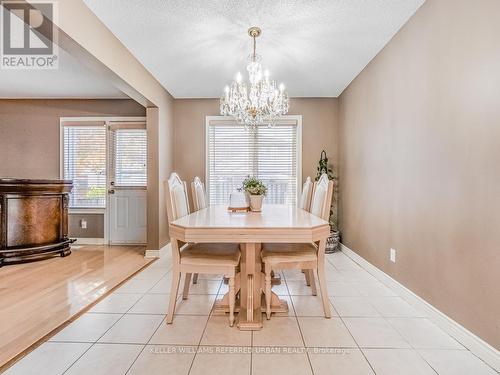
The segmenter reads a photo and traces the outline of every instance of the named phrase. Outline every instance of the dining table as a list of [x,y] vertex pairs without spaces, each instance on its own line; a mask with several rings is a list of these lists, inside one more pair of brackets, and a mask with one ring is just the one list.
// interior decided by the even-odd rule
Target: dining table
[[[169,230],[171,241],[179,241],[180,245],[184,243],[239,243],[241,252],[240,269],[236,279],[236,289],[239,293],[236,310],[238,311],[237,326],[240,330],[259,330],[263,328],[262,316],[265,306],[263,302],[264,284],[264,275],[261,264],[260,252],[264,243],[317,243],[319,251],[324,251],[330,231],[329,223],[303,209],[290,205],[270,205],[263,205],[261,212],[232,212],[228,211],[227,205],[212,205],[182,217],[170,223]],[[288,312],[288,304],[272,291],[270,312]],[[228,294],[222,298],[215,301],[214,310],[221,312],[229,312]],[[279,277],[275,277],[274,282],[279,283]]]

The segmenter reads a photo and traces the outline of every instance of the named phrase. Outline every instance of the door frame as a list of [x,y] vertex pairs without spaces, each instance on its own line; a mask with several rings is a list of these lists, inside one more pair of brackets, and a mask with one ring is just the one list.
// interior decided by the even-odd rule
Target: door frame
[[[127,119],[126,121],[118,120],[108,120],[105,122],[106,130],[107,153],[106,158],[107,169],[106,178],[106,191],[112,190],[123,190],[144,191],[146,196],[146,223],[147,221],[147,182],[145,187],[139,186],[115,186],[111,184],[115,175],[115,162],[113,153],[114,151],[112,133],[115,129],[112,129],[113,123],[119,123],[122,125],[130,125],[135,129],[140,129],[143,127],[146,132],[146,119],[143,120],[135,120]],[[110,202],[111,198],[110,193],[106,193],[106,215],[104,219],[106,221],[105,226],[107,229],[107,239],[106,243],[109,245],[116,245],[131,246],[135,245],[140,246],[147,246],[147,223],[146,226],[146,242],[112,242],[110,234],[111,230],[111,223],[112,215],[110,215],[110,210],[111,206]],[[118,130],[121,127],[117,127]]]
[[[64,165],[63,154],[64,156],[63,139],[64,123],[71,122],[71,123],[86,122],[102,122],[106,129],[106,192],[109,187],[109,167],[110,159],[109,150],[110,152],[109,122],[143,122],[147,125],[146,116],[76,116],[74,117],[60,117],[59,122],[59,174],[61,179],[63,179],[64,171]],[[106,193],[106,208],[69,208],[68,213],[71,214],[103,214],[104,228],[104,236],[103,240],[96,238],[83,238],[79,241],[82,245],[86,244],[109,245],[109,194]]]

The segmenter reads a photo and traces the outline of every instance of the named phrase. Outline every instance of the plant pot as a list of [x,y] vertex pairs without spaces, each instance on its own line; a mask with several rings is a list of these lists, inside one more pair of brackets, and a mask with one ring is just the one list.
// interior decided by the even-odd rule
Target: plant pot
[[327,239],[325,253],[329,254],[340,250],[340,232],[338,231],[331,231],[330,235]]
[[250,207],[251,211],[260,212],[262,209],[262,204],[264,196],[262,195],[250,195]]

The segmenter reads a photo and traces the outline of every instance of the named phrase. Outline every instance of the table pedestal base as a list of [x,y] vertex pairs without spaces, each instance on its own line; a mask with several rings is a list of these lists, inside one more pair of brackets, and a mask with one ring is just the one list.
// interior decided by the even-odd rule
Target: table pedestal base
[[[238,312],[237,325],[240,330],[258,330],[262,329],[262,313],[265,312],[265,301],[264,290],[265,276],[261,270],[261,260],[260,256],[261,244],[257,243],[245,243],[240,245],[241,252],[240,269],[237,279],[238,280],[236,288],[237,298],[235,302],[235,312]],[[271,292],[271,312],[280,313],[284,313],[288,312],[288,306],[286,301],[282,301],[275,293]],[[221,300],[216,301],[214,309],[214,313],[224,313],[229,312],[229,296],[227,292]],[[279,276],[273,274],[272,283],[276,284],[280,284],[281,280]]]
[[[262,314],[265,313],[265,297],[262,293],[261,300],[261,307],[253,310],[253,316],[249,318],[247,309],[242,309],[239,298],[236,299],[235,313],[238,313],[237,321],[237,325],[240,330],[260,330],[262,327]],[[271,313],[288,313],[289,309],[287,301],[280,299],[279,296],[272,292],[271,301]],[[216,314],[224,314],[229,313],[228,293],[223,298],[215,301],[213,312]]]

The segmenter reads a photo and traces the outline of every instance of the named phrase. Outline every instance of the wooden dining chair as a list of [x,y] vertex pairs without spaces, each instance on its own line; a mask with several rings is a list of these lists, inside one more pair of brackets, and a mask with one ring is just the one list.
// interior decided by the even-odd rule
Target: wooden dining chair
[[[310,208],[313,190],[314,186],[310,176],[309,175],[303,185],[302,191],[298,207],[303,209],[310,212]],[[306,284],[308,286],[312,286],[312,293],[314,296],[317,295],[316,287],[313,270],[302,270],[305,276]]]
[[[207,206],[207,202],[204,184],[202,182],[200,178],[196,176],[191,184],[191,190],[193,202],[193,206],[195,211],[206,208]],[[198,274],[196,273],[192,275],[192,283],[197,285],[198,278]]]
[[[318,278],[324,311],[325,318],[331,317],[325,274],[325,251],[326,239],[316,243],[267,243],[263,244],[261,255],[262,262],[264,263],[265,277],[266,315],[270,320],[271,312],[271,272],[286,269],[299,269],[316,271],[318,274]],[[319,180],[314,186],[310,210],[312,214],[328,221],[333,191],[333,182],[329,180],[327,175],[323,174]]]
[[197,211],[201,209],[203,209],[207,207],[207,202],[205,188],[203,183],[200,178],[196,176],[191,184],[191,188],[193,201],[194,210]]
[[313,190],[313,183],[310,176],[309,178],[309,175],[303,185],[302,191],[299,203],[299,208],[301,208],[307,211],[310,211],[310,208]]
[[[234,323],[234,318],[235,296],[236,292],[235,287],[236,270],[239,264],[240,258],[240,253],[239,244],[223,243],[204,243],[186,244],[173,238],[171,239],[172,252],[172,278],[170,299],[166,323],[172,323],[175,309],[181,275],[186,273],[183,295],[183,299],[187,299],[189,291],[190,277],[192,273],[199,273],[219,275],[222,274],[229,279],[229,310],[230,308],[229,321],[231,327]],[[169,179],[165,183],[167,213],[168,217],[169,223],[189,214],[189,206],[186,185],[179,177],[176,173],[172,173]]]

